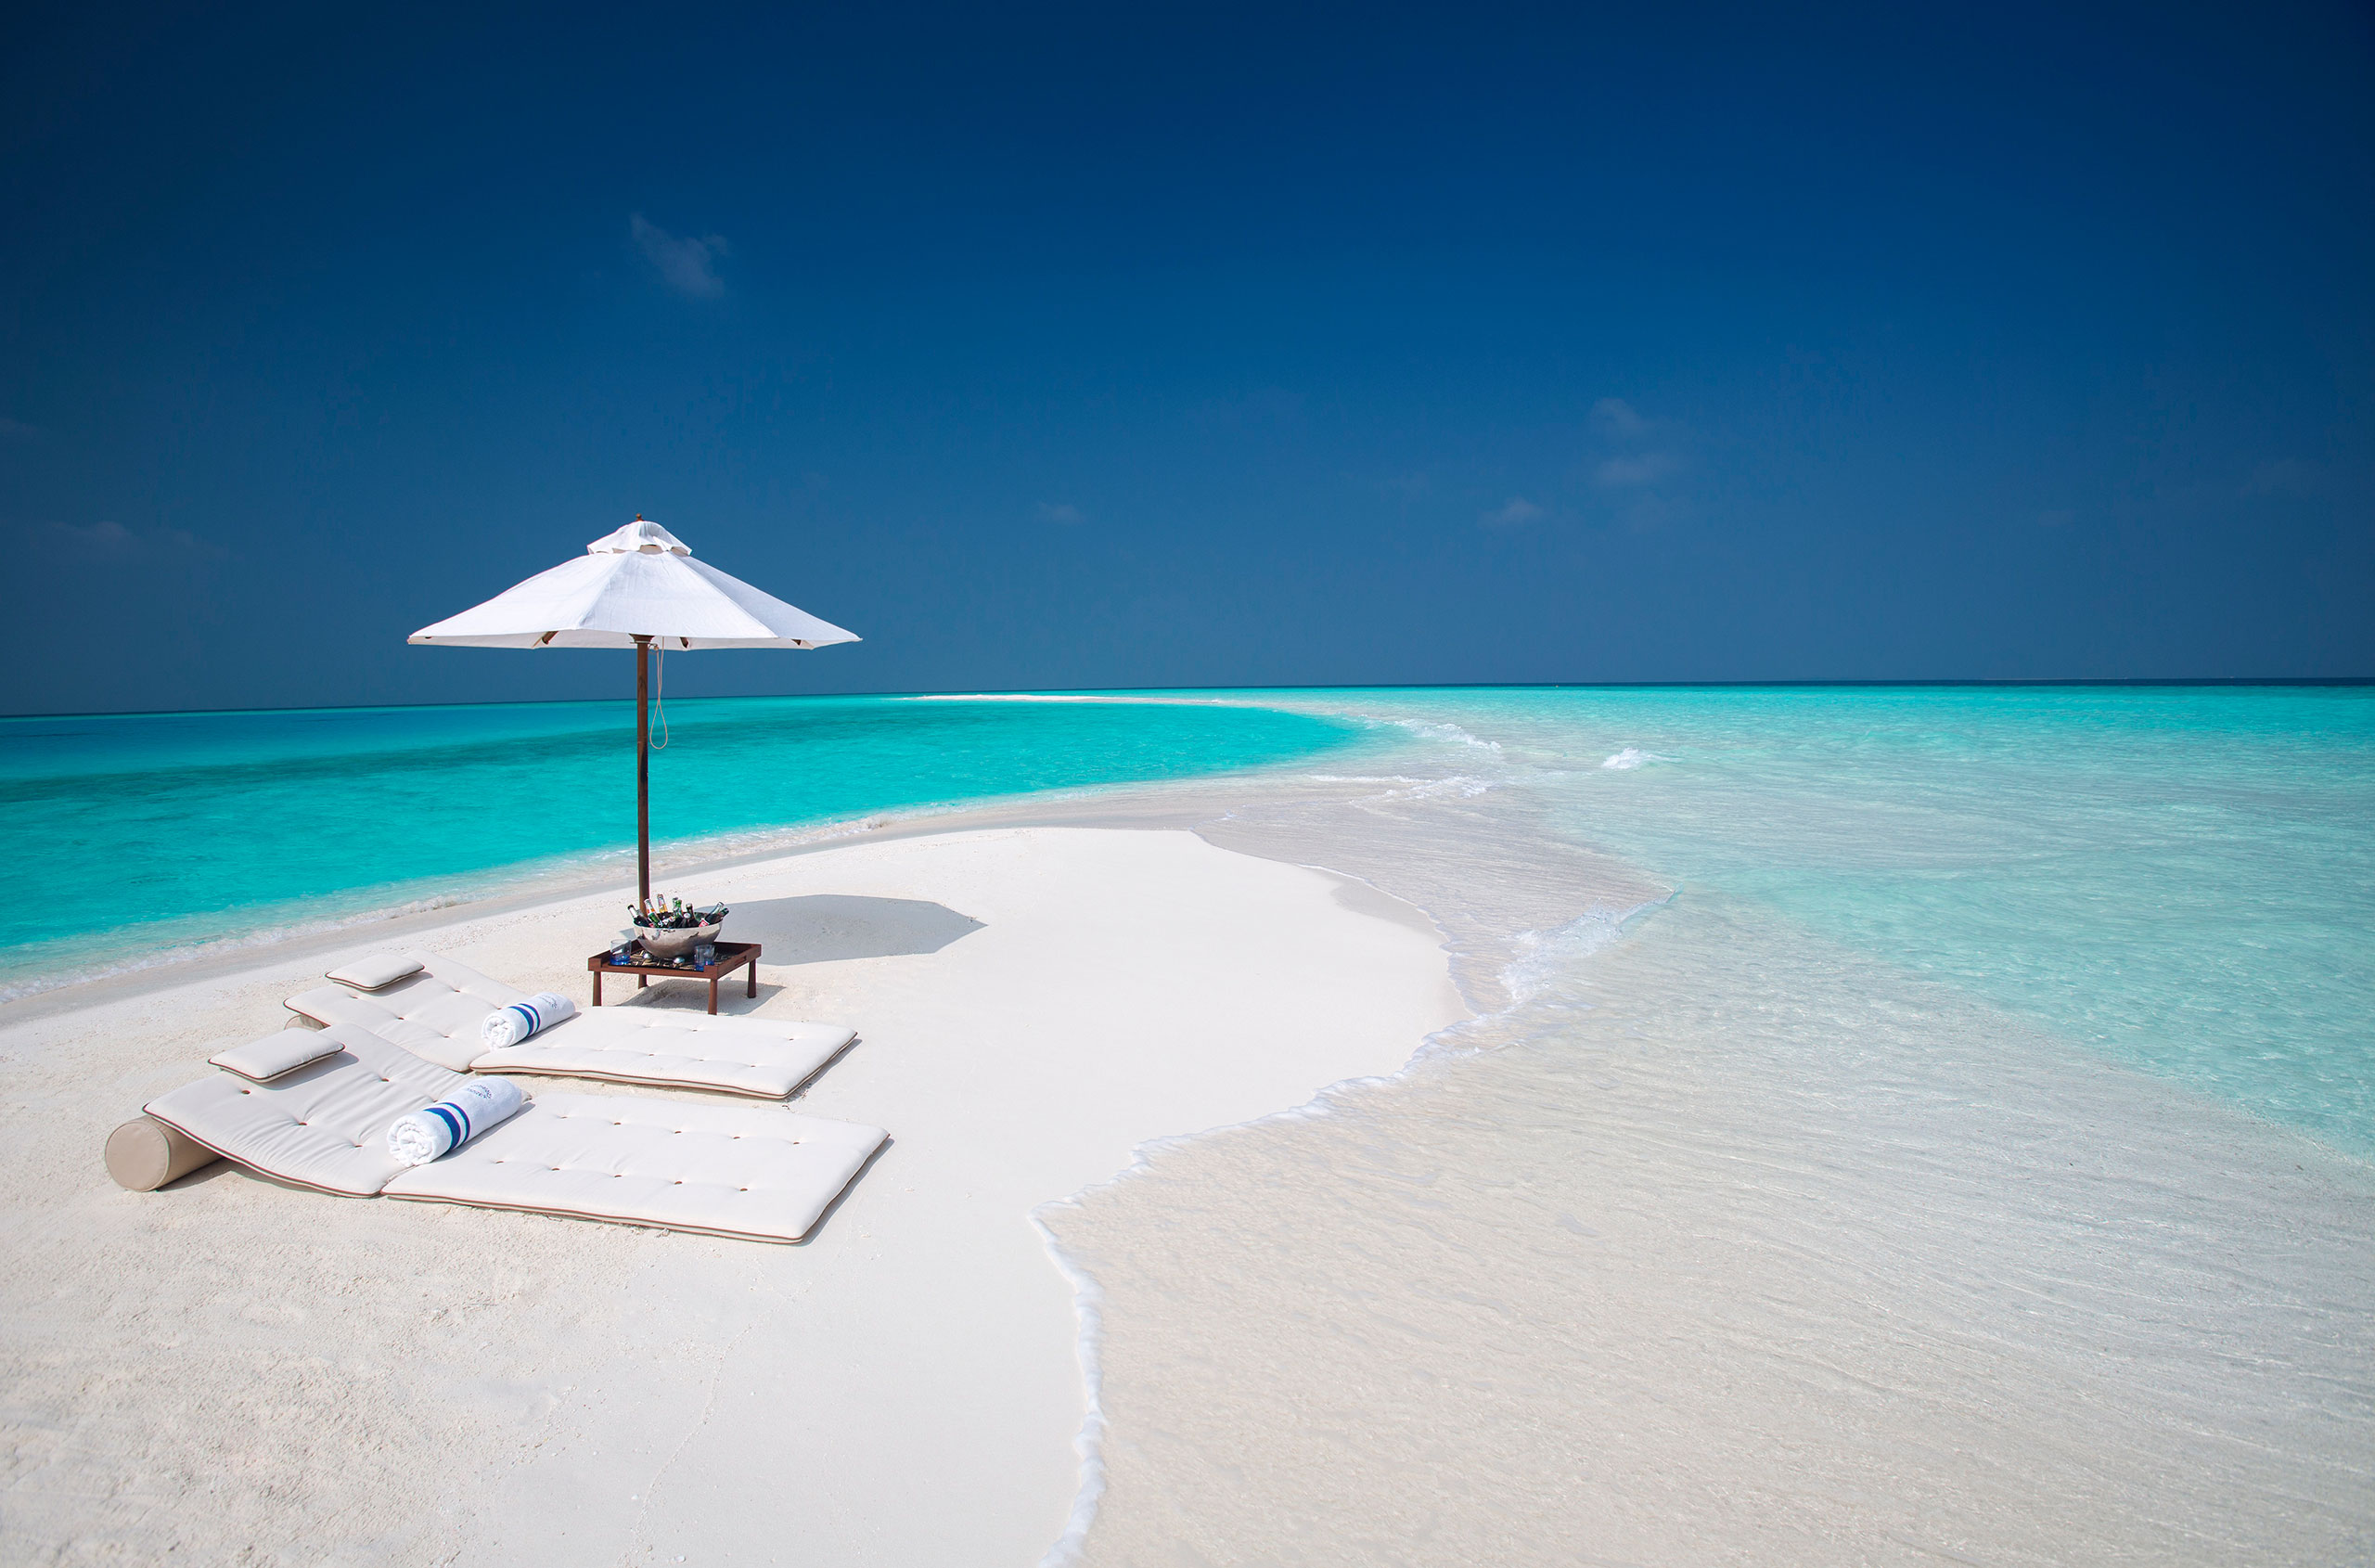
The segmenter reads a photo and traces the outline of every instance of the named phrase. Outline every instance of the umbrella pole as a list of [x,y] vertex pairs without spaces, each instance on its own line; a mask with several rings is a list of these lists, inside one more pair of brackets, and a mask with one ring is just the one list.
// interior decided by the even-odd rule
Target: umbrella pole
[[636,770],[638,842],[638,901],[648,903],[651,894],[648,839],[648,716],[650,638],[639,636],[635,638],[636,652],[637,699],[637,747]]

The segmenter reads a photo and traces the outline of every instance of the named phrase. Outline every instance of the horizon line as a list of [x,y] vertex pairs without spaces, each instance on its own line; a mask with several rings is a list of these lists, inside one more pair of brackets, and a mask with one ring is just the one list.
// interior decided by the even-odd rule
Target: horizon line
[[[2375,686],[2375,675],[2340,676],[2034,677],[1807,678],[1752,680],[1435,682],[1369,685],[1334,683],[1225,686],[1193,685],[1106,688],[974,688],[940,690],[744,693],[677,698],[680,702],[744,700],[1043,695],[1113,696],[1192,692],[1258,692],[1514,690],[1613,690],[2048,688],[2351,688]],[[494,700],[473,701],[352,703],[177,710],[82,710],[0,714],[0,724],[18,720],[409,711],[459,707],[552,706],[634,701],[631,696],[599,698]]]

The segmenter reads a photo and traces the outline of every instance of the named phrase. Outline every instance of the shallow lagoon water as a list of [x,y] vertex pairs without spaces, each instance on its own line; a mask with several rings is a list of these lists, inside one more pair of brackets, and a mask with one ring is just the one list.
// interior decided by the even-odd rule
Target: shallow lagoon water
[[1837,943],[1968,990],[2071,1041],[2298,1126],[2363,1156],[2375,1151],[2375,688],[1842,688],[1362,694],[1348,708],[1454,727],[1478,743],[1438,739],[1434,765],[1513,799],[1546,834],[1610,850],[1673,888],[1721,890]]

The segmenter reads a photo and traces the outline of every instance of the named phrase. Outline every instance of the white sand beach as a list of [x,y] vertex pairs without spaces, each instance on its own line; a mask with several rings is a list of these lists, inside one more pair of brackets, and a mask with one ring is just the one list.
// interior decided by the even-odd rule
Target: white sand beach
[[[727,989],[725,1009],[856,1023],[861,1040],[794,1102],[802,1112],[883,1125],[893,1140],[805,1244],[784,1247],[431,1204],[342,1200],[277,1186],[220,1163],[155,1194],[120,1191],[99,1164],[102,1139],[148,1099],[201,1074],[212,1043],[280,1026],[281,999],[343,956],[385,945],[366,930],[340,948],[13,1020],[0,1014],[6,1132],[0,1361],[8,1454],[0,1554],[9,1563],[1032,1563],[1062,1537],[1079,1492],[1085,1394],[1075,1300],[1032,1213],[1116,1176],[1145,1143],[1302,1106],[1327,1084],[1399,1070],[1429,1034],[1465,1015],[1425,917],[1353,880],[1218,849],[1186,832],[1026,828],[857,842],[698,876],[669,890],[733,905],[731,933],[766,945],[757,1001]],[[584,961],[621,923],[619,893],[452,922],[402,937],[524,986],[585,996]],[[701,1007],[700,988],[677,982],[628,1005]]]

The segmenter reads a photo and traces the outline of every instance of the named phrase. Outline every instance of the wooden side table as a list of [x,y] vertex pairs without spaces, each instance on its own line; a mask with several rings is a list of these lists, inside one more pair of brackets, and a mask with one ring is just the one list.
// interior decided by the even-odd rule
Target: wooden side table
[[592,1006],[602,1006],[602,983],[605,973],[636,974],[640,990],[648,984],[648,977],[705,979],[709,984],[708,1012],[713,1016],[717,1011],[719,979],[738,967],[746,969],[746,996],[756,997],[756,964],[762,951],[759,943],[715,942],[715,961],[705,968],[654,962],[613,962],[608,950],[590,957],[586,965],[592,975]]

